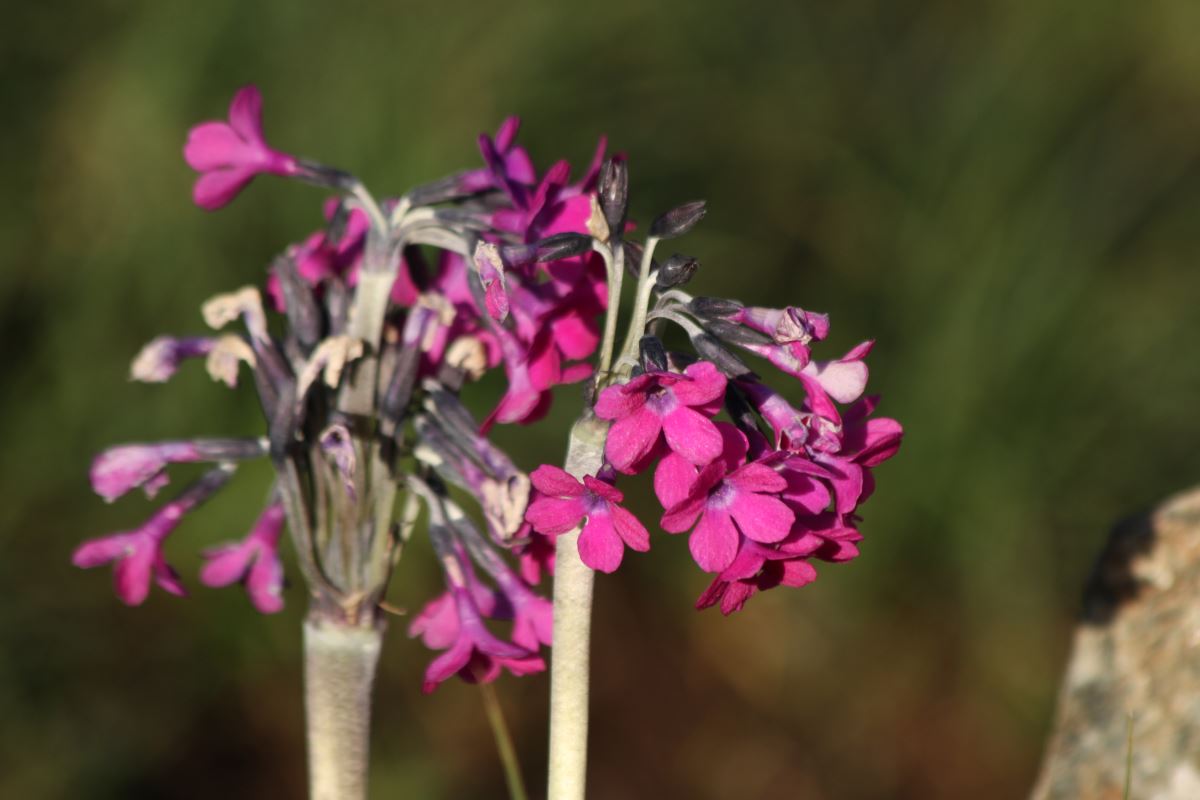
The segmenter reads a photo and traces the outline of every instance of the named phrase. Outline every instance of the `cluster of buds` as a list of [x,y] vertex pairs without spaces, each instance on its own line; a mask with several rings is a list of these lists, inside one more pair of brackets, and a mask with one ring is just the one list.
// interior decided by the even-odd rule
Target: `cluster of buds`
[[[864,397],[868,342],[835,361],[812,361],[809,347],[829,332],[826,317],[795,308],[767,309],[685,293],[700,262],[683,254],[655,261],[658,242],[683,235],[705,215],[703,202],[688,203],[655,218],[641,244],[628,238],[628,166],[622,157],[606,158],[603,139],[582,178],[572,182],[566,161],[540,174],[516,139],[517,119],[478,139],[484,165],[379,201],[351,174],[272,149],[262,134],[260,93],[249,86],[234,96],[227,122],[207,122],[191,130],[183,155],[198,173],[194,201],[209,211],[226,205],[259,174],[283,176],[327,189],[322,228],[275,257],[263,283],[212,298],[202,306],[203,320],[216,332],[240,320],[242,332],[154,339],[135,357],[130,374],[138,381],[166,382],[187,359],[202,358],[211,377],[232,387],[248,371],[265,417],[266,436],[126,445],[107,450],[92,465],[92,487],[109,502],[137,487],[152,496],[165,486],[170,464],[205,461],[213,467],[137,529],[85,542],[73,557],[81,568],[113,563],[118,597],[132,606],[145,600],[152,583],[175,595],[186,591],[162,550],[183,516],[223,486],[243,459],[270,458],[276,475],[265,509],[244,540],[208,550],[199,580],[210,587],[242,583],[255,607],[267,614],[283,608],[284,574],[278,551],[285,524],[310,600],[310,617],[350,626],[377,627],[391,576],[423,508],[447,589],[415,615],[409,632],[440,653],[426,670],[426,691],[455,675],[472,682],[543,670],[542,646],[551,644],[551,605],[534,589],[554,567],[554,536],[580,528],[579,555],[594,570],[610,572],[620,565],[625,547],[644,552],[651,542],[646,526],[624,507],[616,478],[654,468],[654,489],[663,506],[662,529],[690,533],[691,555],[715,580],[697,604],[735,611],[757,590],[812,581],[812,560],[845,561],[857,555],[856,510],[871,492],[870,469],[897,451],[902,431],[893,420],[870,417],[876,401]],[[585,418],[606,433],[601,462],[579,475],[545,464],[528,475],[486,437],[491,425],[535,422],[547,412],[555,385],[585,382]],[[477,422],[459,399],[465,386],[503,367],[507,388],[486,419]],[[740,349],[799,379],[805,397],[795,405],[761,381],[737,355]],[[626,272],[636,279],[628,330],[618,351],[616,330]],[[667,352],[662,329],[672,323],[683,330],[692,352]],[[451,495],[451,486],[471,498],[477,509],[463,509]]]

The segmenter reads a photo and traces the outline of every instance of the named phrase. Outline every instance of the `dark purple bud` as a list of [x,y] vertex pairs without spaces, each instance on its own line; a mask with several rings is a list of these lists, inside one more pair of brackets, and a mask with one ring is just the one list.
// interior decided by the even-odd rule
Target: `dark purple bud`
[[537,249],[536,245],[526,244],[524,245],[504,245],[499,248],[500,256],[504,265],[509,268],[526,265],[534,262],[537,257]]
[[661,340],[654,336],[643,336],[639,343],[641,365],[644,371],[653,371],[664,372],[668,371],[668,361],[666,352]]
[[311,287],[299,274],[295,259],[289,255],[284,255],[275,259],[273,269],[280,282],[285,304],[285,310],[291,330],[303,348],[309,351],[321,338],[322,319]]
[[558,260],[586,254],[592,250],[592,238],[584,234],[571,232],[562,232],[538,241],[535,246],[536,250],[536,261],[540,263]]
[[350,292],[344,281],[337,277],[327,280],[325,286],[324,303],[329,320],[329,335],[334,336],[344,333],[347,323],[351,298]]
[[689,310],[697,316],[705,318],[721,318],[734,315],[744,307],[737,301],[723,298],[703,297],[696,297],[688,305]]
[[655,219],[652,223],[649,230],[649,236],[661,239],[665,239],[677,237],[687,233],[703,218],[706,212],[706,206],[705,201],[692,201],[664,213]]
[[657,272],[656,286],[660,289],[669,289],[683,285],[691,280],[700,265],[697,259],[679,254],[674,254],[663,263]]
[[627,162],[622,157],[612,157],[605,162],[601,169],[598,186],[598,198],[610,231],[610,239],[616,241],[621,239],[628,206],[628,183],[629,179]]
[[722,346],[716,338],[708,334],[699,334],[690,338],[693,346],[702,358],[711,362],[723,373],[730,378],[743,378],[753,376],[753,372],[736,356]]
[[703,326],[707,331],[725,342],[741,345],[773,345],[772,339],[764,334],[747,327],[720,319],[713,319],[704,321]]

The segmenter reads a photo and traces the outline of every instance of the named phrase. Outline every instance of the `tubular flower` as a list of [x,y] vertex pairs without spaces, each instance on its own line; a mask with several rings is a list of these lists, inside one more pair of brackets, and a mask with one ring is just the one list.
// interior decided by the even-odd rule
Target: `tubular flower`
[[216,210],[228,204],[256,175],[266,173],[290,177],[302,175],[304,171],[295,157],[272,149],[263,136],[261,114],[261,95],[256,86],[247,86],[236,92],[229,109],[228,122],[206,122],[192,128],[184,148],[184,156],[189,166],[201,174],[194,186],[193,196],[196,204],[207,210]]

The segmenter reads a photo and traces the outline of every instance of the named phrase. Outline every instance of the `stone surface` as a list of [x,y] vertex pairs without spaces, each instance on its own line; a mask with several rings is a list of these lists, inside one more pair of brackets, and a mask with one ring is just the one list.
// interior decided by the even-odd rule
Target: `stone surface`
[[1120,800],[1124,795],[1130,726],[1133,735],[1130,797],[1139,800],[1200,800],[1200,489],[1172,498],[1151,513],[1119,525],[1112,534],[1085,591],[1084,608],[1062,686],[1056,718],[1040,776],[1032,794],[1032,800]]

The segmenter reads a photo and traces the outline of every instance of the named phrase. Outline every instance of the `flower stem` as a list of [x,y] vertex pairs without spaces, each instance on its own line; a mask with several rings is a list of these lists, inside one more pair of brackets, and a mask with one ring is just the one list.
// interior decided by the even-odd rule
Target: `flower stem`
[[[557,537],[553,597],[553,643],[551,665],[548,800],[582,800],[585,794],[587,755],[590,633],[594,572],[581,561],[577,543],[581,530],[577,529]],[[594,417],[590,410],[572,427],[565,466],[566,471],[580,479],[585,475],[595,475],[602,466],[608,424]]]
[[521,769],[504,715],[492,683],[480,683],[479,687],[486,715],[492,730],[498,753],[502,763],[509,794],[511,800],[528,800]]
[[306,724],[308,733],[310,800],[362,800],[366,799],[371,690],[381,648],[382,625],[377,623],[366,627],[346,624],[310,613],[304,624]]

